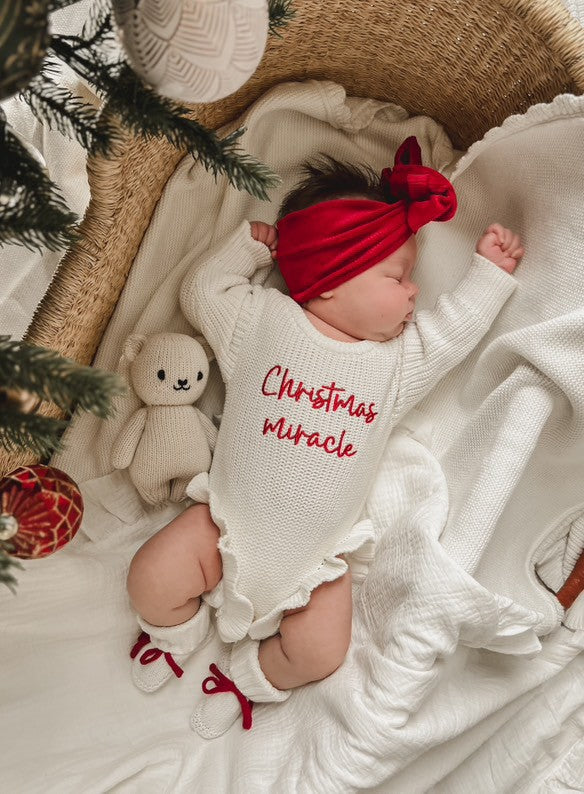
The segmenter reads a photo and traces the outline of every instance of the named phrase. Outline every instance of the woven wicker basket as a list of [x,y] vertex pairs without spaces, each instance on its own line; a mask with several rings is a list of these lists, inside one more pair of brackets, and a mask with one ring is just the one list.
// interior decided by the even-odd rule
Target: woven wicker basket
[[[295,0],[296,18],[284,30],[282,38],[272,36],[257,72],[236,94],[213,104],[192,106],[193,117],[214,129],[231,122],[252,102],[279,82],[311,78],[332,80],[343,85],[349,95],[366,96],[399,104],[412,114],[426,114],[443,125],[457,148],[466,148],[511,114],[525,111],[531,104],[550,101],[560,93],[584,94],[584,30],[558,0],[330,0],[325,4],[314,0]],[[160,140],[147,142],[127,135],[111,159],[93,158],[88,163],[91,199],[82,227],[82,240],[66,254],[43,302],[36,312],[26,337],[30,341],[53,349],[82,363],[90,363],[112,313],[153,212],[166,183],[184,154]],[[32,460],[29,456],[0,456],[0,472]],[[46,413],[57,415],[50,405],[42,408]]]

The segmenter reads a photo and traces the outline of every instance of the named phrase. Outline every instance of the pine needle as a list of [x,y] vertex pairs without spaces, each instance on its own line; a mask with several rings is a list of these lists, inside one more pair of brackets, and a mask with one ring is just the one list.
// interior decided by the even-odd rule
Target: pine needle
[[9,452],[28,450],[40,457],[44,457],[62,448],[61,436],[67,425],[67,421],[41,416],[34,413],[28,414],[22,412],[12,404],[0,404],[0,445]]
[[0,543],[0,584],[6,585],[15,595],[16,591],[17,580],[10,570],[14,568],[24,570],[23,566],[16,558],[9,556],[10,547],[9,544],[4,543]]
[[60,356],[54,351],[39,347],[4,336],[0,336],[0,383],[7,388],[22,390],[35,395],[41,399],[51,401],[63,410],[68,411],[74,408],[92,413],[102,418],[106,418],[112,414],[112,397],[125,393],[126,388],[122,379],[117,375],[90,367],[82,366],[67,358]]
[[67,247],[76,239],[75,215],[69,211],[55,184],[48,178],[42,166],[4,125],[0,121],[0,245],[13,242],[22,244],[31,249],[39,248],[44,245],[52,250]]
[[106,154],[111,148],[116,135],[114,127],[103,127],[98,109],[87,103],[64,87],[59,85],[44,72],[35,77],[20,95],[27,102],[36,118],[42,123],[46,123],[50,129],[55,129],[65,136],[77,140],[87,151],[98,154]]
[[269,0],[268,6],[269,10],[269,33],[281,37],[280,29],[286,26],[296,15],[292,0]]

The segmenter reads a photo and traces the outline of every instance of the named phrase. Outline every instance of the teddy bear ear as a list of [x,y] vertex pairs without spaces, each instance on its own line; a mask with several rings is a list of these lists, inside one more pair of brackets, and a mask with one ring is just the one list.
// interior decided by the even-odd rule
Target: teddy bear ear
[[147,338],[143,335],[135,334],[127,338],[123,346],[122,355],[129,362],[133,362],[141,350]]
[[203,348],[204,351],[209,362],[213,361],[215,357],[214,353],[212,349],[206,339],[202,334],[197,334],[194,338]]

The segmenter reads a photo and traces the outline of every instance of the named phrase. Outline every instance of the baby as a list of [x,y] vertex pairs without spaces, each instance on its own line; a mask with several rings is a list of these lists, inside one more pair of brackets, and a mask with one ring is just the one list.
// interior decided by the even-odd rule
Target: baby
[[[225,405],[210,473],[196,476],[187,490],[194,503],[140,548],[129,569],[128,591],[143,631],[132,652],[134,682],[147,692],[182,674],[182,663],[209,638],[211,607],[221,639],[230,644],[203,684],[204,698],[191,717],[192,728],[208,738],[220,735],[242,714],[244,728],[251,727],[253,702],[283,701],[294,687],[325,678],[341,665],[349,648],[352,616],[350,555],[372,545],[373,529],[363,510],[392,427],[452,368],[466,357],[481,339],[515,287],[511,275],[524,251],[517,235],[495,223],[481,236],[467,273],[453,293],[440,297],[434,310],[413,315],[418,288],[411,278],[416,260],[416,231],[430,221],[448,221],[456,212],[455,189],[443,175],[422,165],[417,139],[409,137],[398,150],[393,168],[381,173],[331,161],[307,167],[307,178],[285,198],[276,227],[260,222],[244,222],[221,248],[185,276],[180,301],[187,320],[201,329],[213,349],[226,387]],[[275,257],[291,296],[262,285]]]

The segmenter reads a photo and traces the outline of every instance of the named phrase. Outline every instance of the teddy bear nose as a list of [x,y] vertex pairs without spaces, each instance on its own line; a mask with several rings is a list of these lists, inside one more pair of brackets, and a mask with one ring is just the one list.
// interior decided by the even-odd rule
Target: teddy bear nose
[[178,384],[180,387],[184,387],[188,385],[188,379],[183,379],[185,380],[178,379]]

